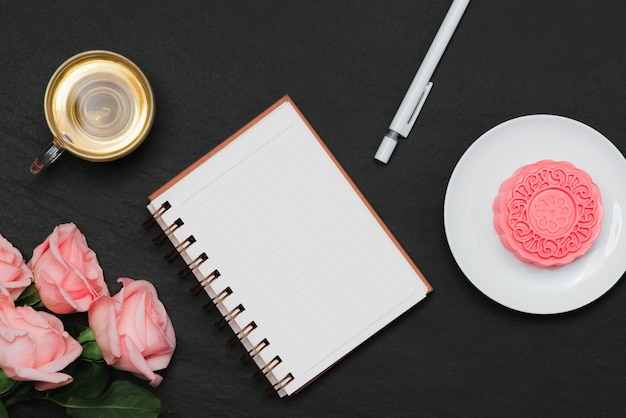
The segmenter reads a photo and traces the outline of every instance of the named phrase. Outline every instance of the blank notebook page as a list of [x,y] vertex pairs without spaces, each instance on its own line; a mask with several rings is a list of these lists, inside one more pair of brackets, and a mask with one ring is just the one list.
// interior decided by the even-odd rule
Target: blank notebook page
[[171,206],[157,221],[165,229],[179,218],[184,223],[169,236],[175,246],[192,236],[196,241],[180,252],[187,263],[191,263],[204,253],[209,258],[192,271],[200,281],[216,270],[221,276],[204,288],[211,298],[219,297],[217,305],[221,313],[229,319],[236,313],[229,323],[236,333],[253,323],[256,327],[240,339],[246,349],[264,348],[251,356],[281,396],[296,392],[376,332],[425,297],[430,290],[427,282],[289,99],[285,98],[192,167],[151,196],[150,211],[154,214],[165,201]]

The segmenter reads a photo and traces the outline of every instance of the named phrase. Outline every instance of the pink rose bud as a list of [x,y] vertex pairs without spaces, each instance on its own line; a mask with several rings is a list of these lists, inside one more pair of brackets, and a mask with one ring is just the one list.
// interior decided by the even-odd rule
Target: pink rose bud
[[102,269],[98,262],[95,252],[89,248],[85,237],[73,223],[68,223],[57,226],[44,242],[34,249],[32,258],[29,263],[34,275],[34,280],[43,304],[51,311],[58,314],[64,314],[87,311],[93,300],[102,295],[108,296],[109,292],[105,282]]
[[59,387],[72,382],[72,376],[59,372],[79,357],[83,347],[66,332],[60,319],[46,312],[37,311],[27,306],[15,307],[7,291],[0,288],[0,367],[8,378],[19,381],[36,381],[35,389],[42,391]]
[[26,287],[30,285],[32,281],[32,273],[30,269],[24,261],[22,255],[10,242],[0,235],[0,287],[4,287],[8,292],[12,300],[16,300]]
[[89,323],[106,363],[119,370],[127,371],[142,379],[147,380],[155,387],[161,383],[163,377],[153,372],[167,367],[175,350],[176,340],[173,326],[164,306],[158,298],[157,291],[149,281],[120,278],[117,280],[123,284],[123,288],[114,297],[104,296],[96,299],[88,311]]

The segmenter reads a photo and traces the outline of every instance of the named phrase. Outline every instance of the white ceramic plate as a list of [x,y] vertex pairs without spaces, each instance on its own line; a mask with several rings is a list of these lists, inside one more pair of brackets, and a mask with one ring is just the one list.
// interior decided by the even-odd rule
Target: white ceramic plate
[[[531,115],[510,120],[495,127],[484,134],[469,147],[457,164],[450,179],[445,198],[444,211],[445,230],[451,251],[461,270],[478,289],[495,301],[514,310],[537,314],[550,314],[566,312],[579,308],[597,299],[611,288],[626,271],[626,240],[622,233],[623,214],[626,210],[626,161],[618,149],[599,132],[575,120],[553,115]],[[514,254],[503,247],[493,225],[492,204],[501,183],[508,178],[520,167],[543,159],[568,161],[587,172],[600,189],[604,208],[604,215],[600,235],[586,254],[562,267],[542,268],[519,260]]]

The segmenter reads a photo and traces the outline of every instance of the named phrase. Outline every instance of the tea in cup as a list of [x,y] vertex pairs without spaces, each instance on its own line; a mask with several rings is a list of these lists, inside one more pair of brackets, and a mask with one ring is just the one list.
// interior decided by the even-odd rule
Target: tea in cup
[[72,154],[85,160],[99,162],[110,161],[123,157],[136,149],[148,135],[154,119],[154,96],[150,85],[146,77],[136,65],[125,57],[111,51],[95,50],[81,53],[70,58],[57,69],[48,84],[44,100],[45,116],[53,137],[51,146],[34,160],[30,168],[31,173],[36,174],[51,164],[66,150]]

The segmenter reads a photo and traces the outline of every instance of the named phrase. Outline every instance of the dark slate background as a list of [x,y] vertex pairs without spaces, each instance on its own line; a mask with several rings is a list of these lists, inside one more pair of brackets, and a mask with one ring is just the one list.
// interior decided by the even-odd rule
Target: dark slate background
[[[625,288],[623,280],[596,302],[574,312],[546,317],[517,313],[495,303],[475,289],[458,268],[448,248],[443,227],[443,203],[447,182],[457,161],[470,144],[491,127],[522,114],[549,113],[575,118],[599,130],[623,152],[626,148],[626,54],[624,30],[626,3],[621,0],[472,1],[433,78],[434,87],[409,139],[401,144],[387,167],[376,163],[372,157],[451,2],[418,0],[328,2],[310,1],[80,1],[0,1],[0,232],[29,259],[33,249],[60,223],[75,221],[97,253],[112,292],[117,292],[116,277],[148,278],[156,285],[176,327],[179,346],[159,388],[152,389],[174,416],[610,416],[622,413],[626,404]],[[148,195],[284,95],[289,94],[433,285],[433,294],[361,347],[301,393],[288,399],[268,398],[251,376],[256,370],[239,363],[241,347],[228,347],[229,331],[214,328],[217,314],[203,312],[204,294],[196,298],[188,291],[194,280],[177,278],[182,260],[168,264],[162,259],[169,246],[155,247],[150,240],[157,230],[143,231]],[[134,154],[112,163],[89,163],[67,154],[39,177],[28,173],[29,162],[51,141],[42,106],[46,85],[54,70],[68,57],[88,49],[109,49],[127,56],[143,69],[155,90],[157,108],[155,124],[146,142]],[[9,410],[14,417],[63,415],[63,409],[44,402],[19,405]]]

